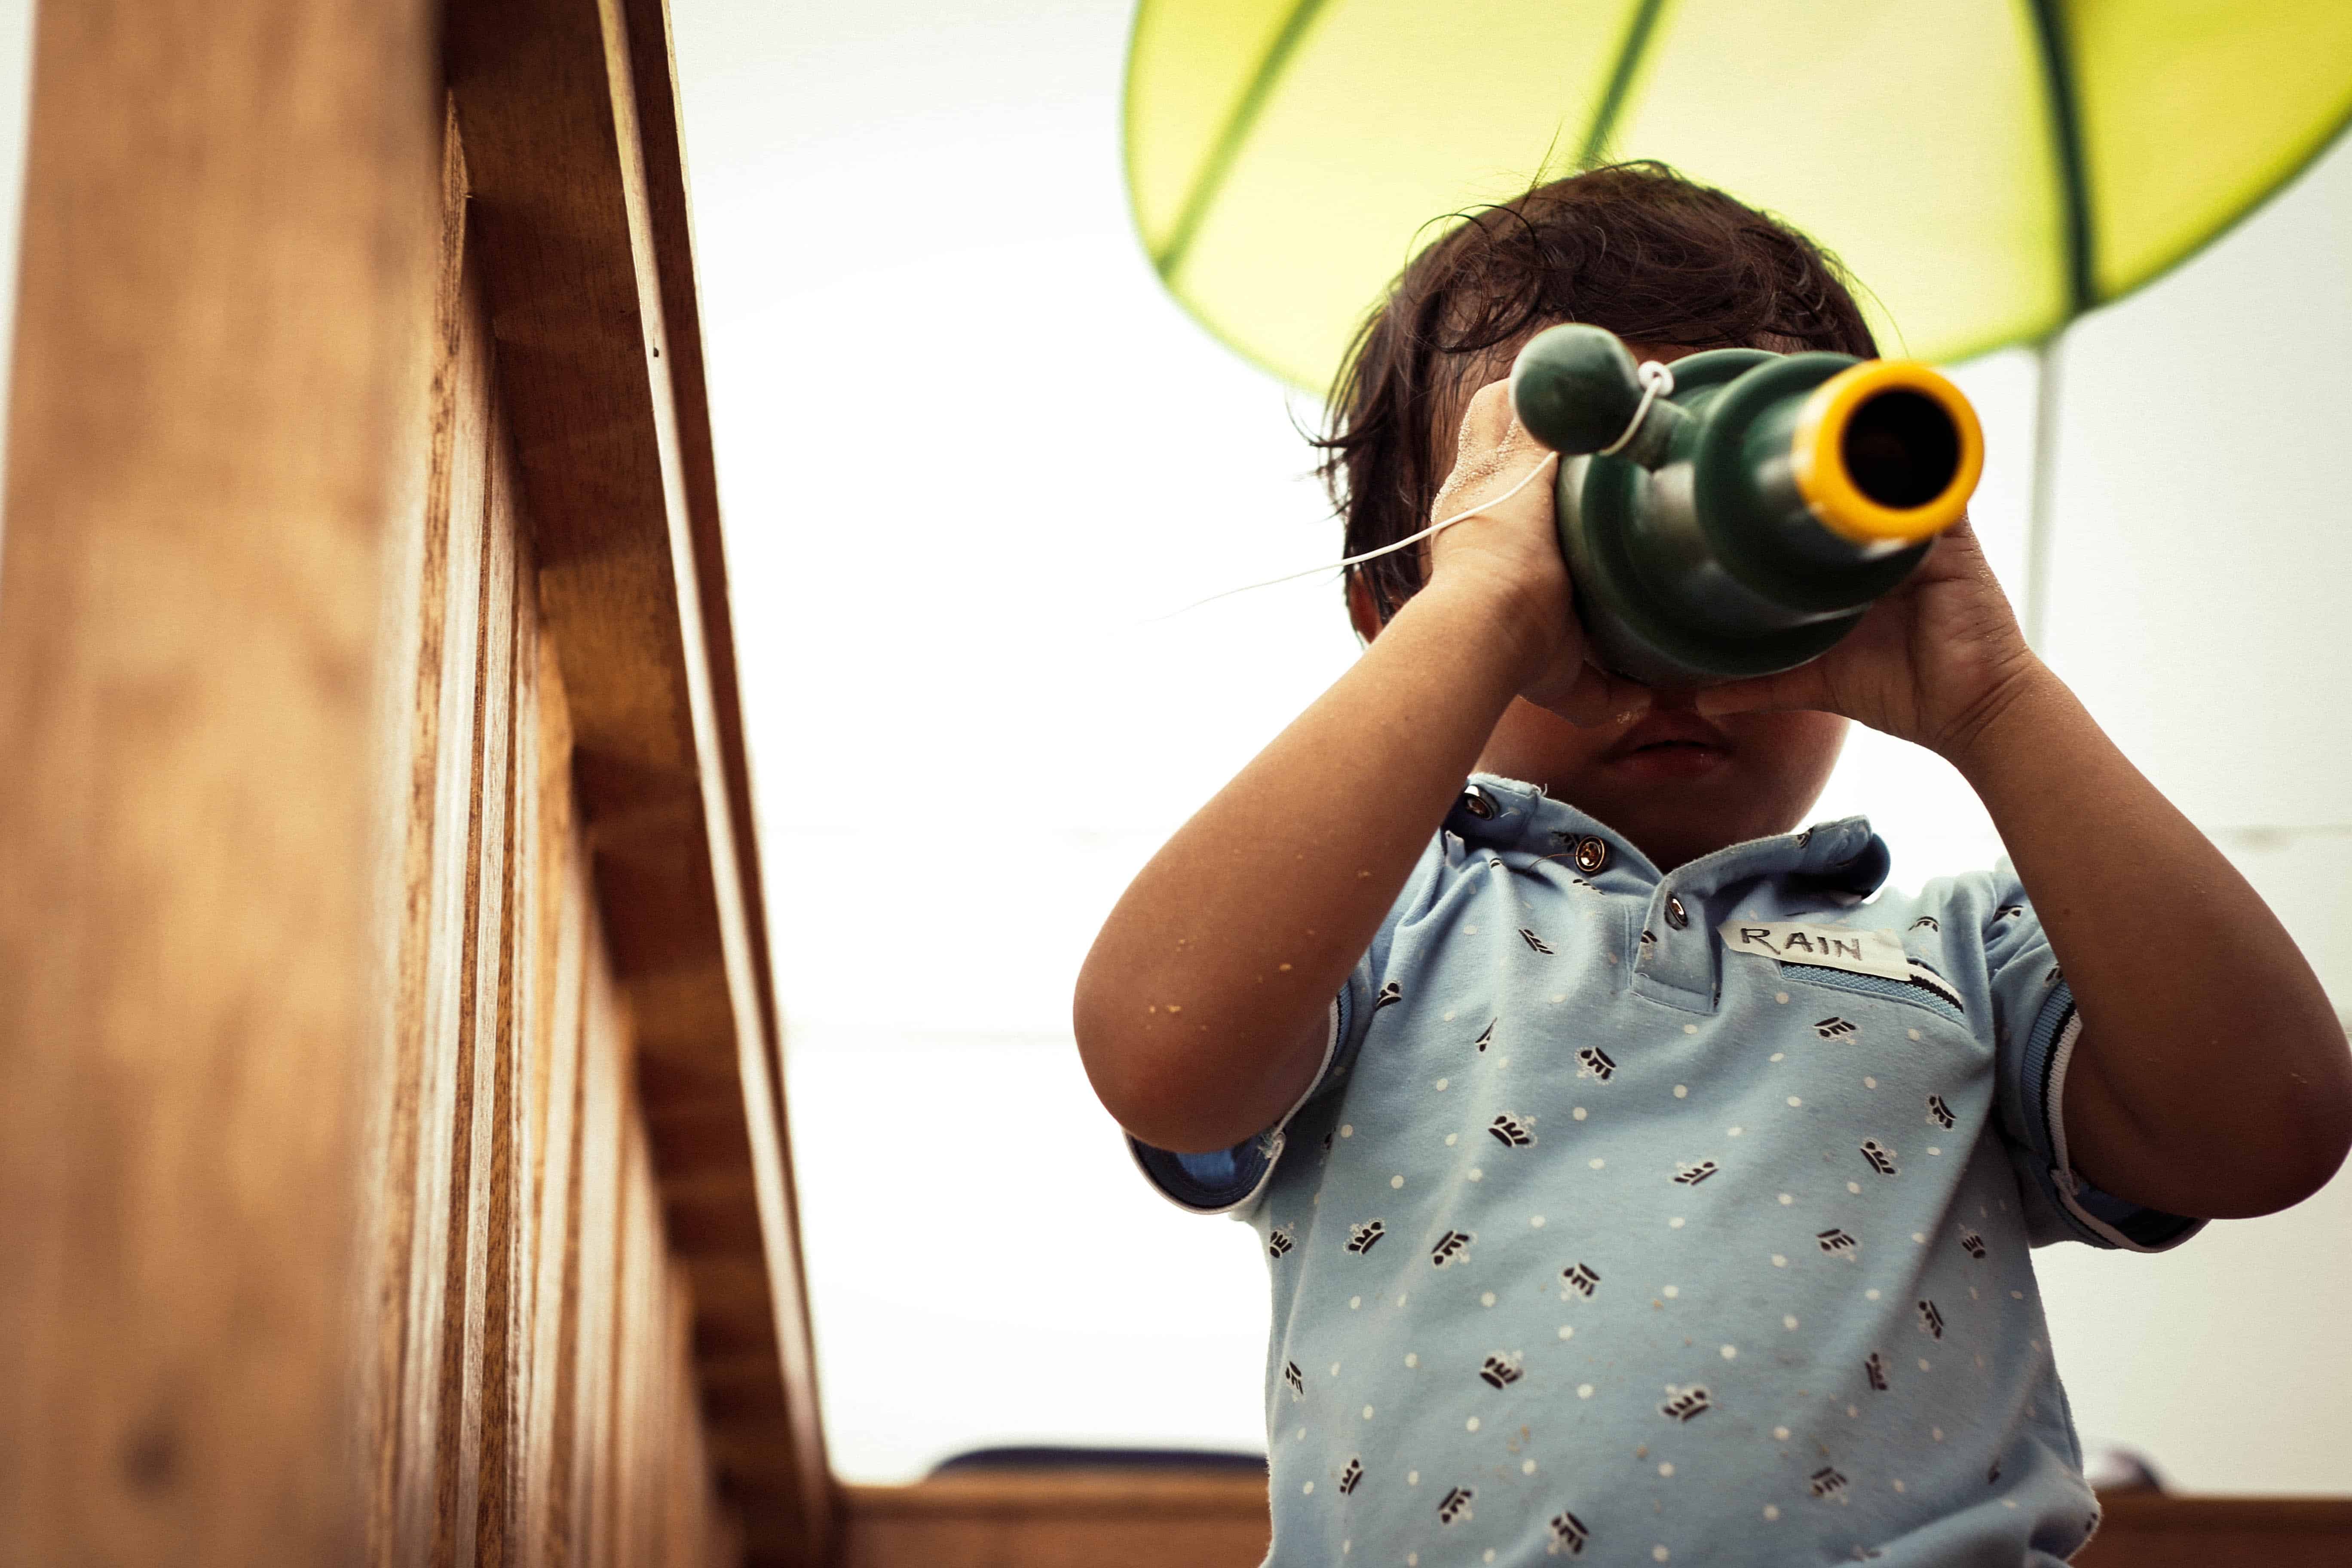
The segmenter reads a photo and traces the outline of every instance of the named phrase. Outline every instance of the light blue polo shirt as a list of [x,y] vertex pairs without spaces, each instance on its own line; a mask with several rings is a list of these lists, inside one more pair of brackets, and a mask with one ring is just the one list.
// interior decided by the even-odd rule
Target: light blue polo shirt
[[1187,1208],[1244,1214],[1265,1239],[1274,1298],[1266,1394],[1276,1564],[1791,1563],[1866,1559],[1901,1564],[2057,1563],[2089,1537],[2097,1514],[2049,1344],[2028,1248],[2059,1238],[2154,1251],[2200,1226],[2098,1194],[2067,1166],[2060,1107],[2076,1027],[2072,999],[2015,875],[2004,867],[1866,902],[1888,871],[1887,849],[1860,817],[1732,847],[1663,875],[1621,835],[1530,786],[1480,774],[1433,838],[1335,1005],[1323,1073],[1283,1123],[1228,1152],[1181,1156],[1135,1146],[1147,1174]]

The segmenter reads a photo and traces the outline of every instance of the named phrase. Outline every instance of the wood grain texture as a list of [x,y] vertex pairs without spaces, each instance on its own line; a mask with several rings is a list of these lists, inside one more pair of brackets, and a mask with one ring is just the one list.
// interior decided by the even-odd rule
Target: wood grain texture
[[[663,339],[679,485],[691,550],[713,732],[726,802],[737,914],[743,933],[748,971],[768,1052],[781,1052],[782,1037],[765,916],[765,892],[753,815],[751,776],[736,661],[728,574],[719,510],[674,46],[667,5],[658,0],[632,0],[624,6],[644,184],[643,232],[650,241],[664,322]],[[765,1227],[765,1247],[790,1250],[768,1268],[787,1422],[801,1505],[822,1521],[832,1510],[798,1226],[797,1195],[785,1125],[780,1055],[772,1067],[743,1068],[742,1090],[767,1102],[747,1122],[774,1187],[761,1194],[761,1209],[792,1221]],[[698,1181],[705,1211],[716,1206],[707,1172],[688,1169],[693,1151],[727,1145],[704,1131],[718,1097],[705,1093],[648,1096],[658,1108],[667,1150],[665,1184],[674,1212],[697,1200],[686,1189]],[[740,1365],[715,1362],[706,1372],[706,1389],[740,1376]]]
[[951,1474],[908,1487],[845,1487],[843,1568],[1090,1568],[1110,1563],[1136,1568],[1254,1568],[1266,1553],[1270,1535],[1266,1486],[1263,1478],[1209,1472],[1090,1470]]
[[[958,1472],[907,1487],[845,1487],[843,1568],[1072,1568],[1115,1563],[1125,1568],[1255,1568],[1268,1549],[1266,1485],[1255,1476],[1144,1470],[1006,1471]],[[2352,1559],[2352,1499],[2221,1499],[2119,1493],[2102,1497],[2105,1521],[2092,1543],[2074,1560],[2085,1568],[2210,1568],[2215,1563],[2259,1563],[2277,1568],[2336,1568]]]
[[[785,1392],[807,1349],[775,1088],[772,1023],[731,680],[714,700],[702,574],[719,570],[707,492],[699,558],[674,433],[685,398],[709,464],[698,373],[679,384],[656,363],[662,305],[623,13],[591,2],[527,16],[488,0],[457,0],[452,37],[521,25],[504,75],[469,78],[472,111],[529,150],[583,152],[572,110],[587,101],[604,142],[542,173],[578,198],[475,223],[463,94],[431,114],[440,79],[428,9],[341,0],[48,6],[40,13],[0,617],[0,1562],[713,1564],[812,1559],[830,1501],[811,1407],[793,1415]],[[707,1440],[698,1355],[709,1345],[732,1439]],[[541,320],[496,318],[518,279],[562,298]],[[687,1069],[640,1093],[641,1039]],[[730,1464],[761,1521],[742,1529],[715,1481]]]
[[754,1562],[809,1562],[824,1552],[835,1502],[824,1459],[782,1119],[777,1038],[724,590],[666,19],[652,0],[467,0],[452,7],[446,45],[505,406],[537,552],[540,611],[556,655],[572,727],[577,806],[614,975],[631,1014],[643,1115],[670,1246],[689,1280],[709,1450]]
[[431,334],[429,421],[409,450],[425,470],[400,522],[406,574],[393,596],[402,708],[385,795],[400,802],[397,917],[384,921],[385,1072],[371,1163],[383,1193],[366,1234],[376,1282],[369,1392],[370,1559],[385,1565],[723,1563],[740,1560],[707,1465],[685,1324],[692,1296],[672,1258],[635,1086],[633,1023],[617,986],[573,785],[574,726],[557,647],[541,613],[537,535],[523,495],[468,209],[467,163],[453,113],[441,183],[442,268]]
[[2090,1544],[2072,1561],[2084,1568],[2211,1568],[2215,1564],[2260,1563],[2268,1568],[2339,1568],[2352,1561],[2352,1499],[2297,1498],[2215,1498],[2117,1492],[2102,1497],[2103,1523]]
[[415,404],[405,338],[430,311],[431,16],[415,0],[95,0],[41,7],[37,17],[0,587],[0,1561],[244,1563],[347,1561],[362,1545],[351,1278],[371,1065],[379,595],[397,446]]

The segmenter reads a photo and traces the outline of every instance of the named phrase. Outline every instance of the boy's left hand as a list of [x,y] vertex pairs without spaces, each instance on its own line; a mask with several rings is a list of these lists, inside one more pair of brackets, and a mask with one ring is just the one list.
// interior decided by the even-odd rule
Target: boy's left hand
[[1949,756],[1963,746],[2002,701],[2002,695],[2040,668],[1966,519],[1940,536],[1927,556],[1903,584],[1875,603],[1852,632],[1821,658],[1780,674],[1702,689],[1696,696],[1696,710],[1705,716],[1764,710],[1809,710],[1837,713]]
[[[1694,700],[1703,715],[1780,708],[1833,711],[1934,750],[1956,766],[1984,804],[2063,971],[2081,1019],[2062,1100],[2069,1166],[2107,1194],[2173,1215],[2214,1217],[2266,1214],[2300,1201],[2330,1179],[2352,1144],[2352,1060],[2327,994],[2278,921],[2229,860],[2123,756],[2070,691],[2032,652],[1966,521],[1945,533],[1916,571],[1822,658],[1783,674],[1700,689]],[[2217,1049],[2227,1054],[2230,1070],[2218,1079],[2210,1069]]]

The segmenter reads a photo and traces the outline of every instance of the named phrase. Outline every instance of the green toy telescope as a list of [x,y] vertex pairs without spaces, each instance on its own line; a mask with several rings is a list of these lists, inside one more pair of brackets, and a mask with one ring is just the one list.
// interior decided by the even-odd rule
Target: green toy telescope
[[1556,489],[1558,531],[1575,589],[1576,609],[1596,663],[1651,686],[1699,686],[1787,670],[1826,652],[1924,558],[1936,535],[1959,520],[1982,471],[1983,435],[1972,407],[1950,381],[1916,361],[1862,361],[1839,353],[1719,350],[1638,369],[1622,341],[1599,327],[1567,323],[1538,333],[1517,356],[1510,388],[1518,420],[1536,439],[1561,454]]

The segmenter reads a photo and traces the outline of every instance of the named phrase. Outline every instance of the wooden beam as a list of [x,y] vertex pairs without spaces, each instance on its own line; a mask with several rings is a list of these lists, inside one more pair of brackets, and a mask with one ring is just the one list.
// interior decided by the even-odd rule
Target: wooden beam
[[1015,1563],[1025,1568],[1094,1568],[1111,1563],[1125,1568],[1251,1568],[1265,1557],[1270,1535],[1266,1483],[1263,1476],[1220,1472],[1093,1469],[955,1472],[906,1487],[845,1487],[843,1568],[989,1568]]
[[2102,1524],[2091,1542],[2072,1560],[2082,1568],[2210,1568],[2215,1564],[2260,1563],[2267,1568],[2336,1568],[2352,1560],[2352,1498],[2196,1497],[2147,1492],[2115,1492],[2102,1495]]
[[[1263,1559],[1269,1539],[1266,1486],[1261,1476],[1148,1469],[980,1470],[954,1472],[906,1487],[851,1486],[845,1489],[843,1568],[990,1568],[1011,1563],[1028,1568],[1087,1568],[1115,1562],[1124,1568],[1249,1568]],[[2213,1563],[2260,1563],[2270,1568],[2334,1568],[2352,1559],[2352,1498],[2217,1498],[2114,1491],[2102,1496],[2101,1529],[2074,1561],[2083,1568],[2210,1568]]]
[[37,11],[0,574],[0,1562],[236,1564],[347,1562],[360,1550],[362,1494],[355,1401],[363,1310],[353,1296],[358,1161],[374,1076],[378,843],[379,620],[400,445],[422,423],[437,101],[430,9],[417,0],[86,0]]
[[[781,1067],[725,593],[666,17],[656,0],[461,0],[449,10],[448,73],[462,131],[503,385],[539,552],[541,600],[570,700],[582,820],[593,852],[600,911],[640,1040],[644,1107],[672,1244],[696,1289],[694,1339],[723,1488],[742,1506],[752,1562],[811,1561],[827,1550],[835,1504],[820,1429],[782,1112]],[[778,1378],[763,1389],[741,1377],[743,1346],[772,1346]]]

